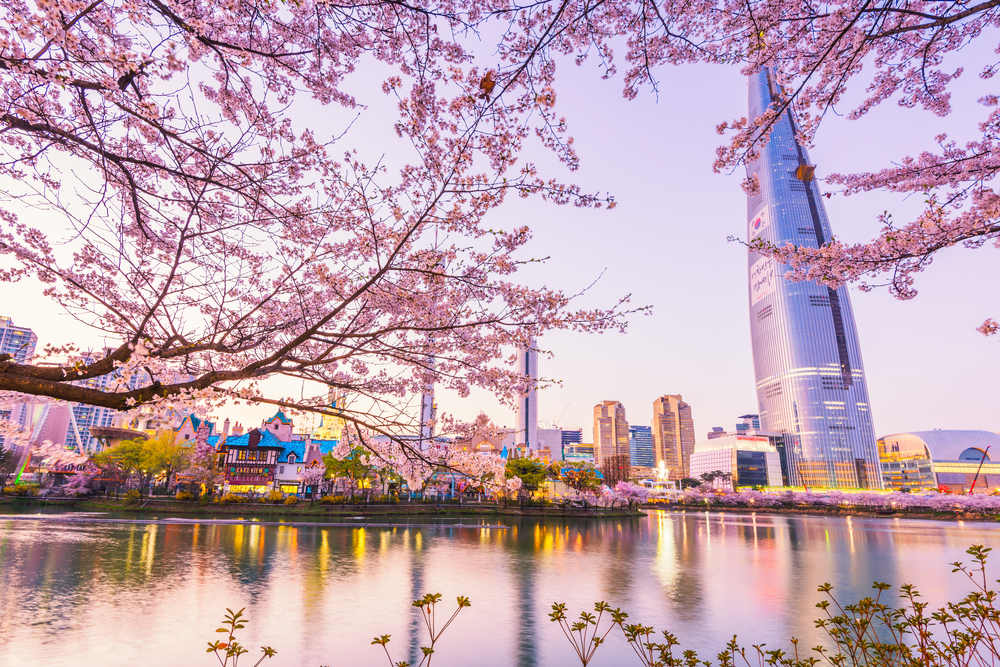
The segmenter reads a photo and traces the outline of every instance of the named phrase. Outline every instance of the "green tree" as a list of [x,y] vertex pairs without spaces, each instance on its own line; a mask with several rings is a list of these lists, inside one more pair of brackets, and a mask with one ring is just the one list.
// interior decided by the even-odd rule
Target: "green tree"
[[695,478],[688,477],[680,480],[681,489],[694,488],[702,485],[702,481]]
[[589,491],[598,489],[601,485],[601,480],[598,476],[598,472],[593,464],[585,462],[575,462],[571,463],[563,462],[560,466],[560,471],[559,478],[567,484],[578,491]]
[[368,478],[375,466],[370,463],[365,449],[358,447],[352,450],[344,459],[338,459],[329,454],[324,455],[324,461],[327,471],[327,478],[347,477],[350,481],[352,498],[358,485]]
[[506,473],[509,478],[515,476],[520,478],[522,483],[522,488],[527,491],[536,491],[546,478],[546,466],[540,461],[536,459],[522,458],[508,458],[506,465]]
[[94,455],[94,462],[105,472],[102,476],[106,479],[111,478],[119,481],[119,486],[125,486],[126,488],[137,487],[141,485],[146,452],[144,445],[145,440],[137,439],[123,441],[114,447]]
[[184,448],[176,443],[174,433],[170,431],[165,431],[152,438],[143,442],[142,474],[144,481],[148,484],[149,480],[163,475],[164,483],[166,487],[170,486],[172,476],[178,471],[187,467],[193,448]]

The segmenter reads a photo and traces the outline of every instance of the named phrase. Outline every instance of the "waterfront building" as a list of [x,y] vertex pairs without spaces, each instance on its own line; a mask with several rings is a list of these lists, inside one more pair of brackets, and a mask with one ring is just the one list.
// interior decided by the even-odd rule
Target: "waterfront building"
[[656,467],[656,458],[654,454],[653,444],[652,429],[650,426],[636,425],[629,425],[629,448],[632,467],[642,467],[651,469]]
[[197,441],[200,430],[205,443],[207,438],[215,435],[216,426],[214,422],[210,422],[206,419],[197,418],[194,414],[189,414],[184,417],[179,425],[174,430],[176,444],[189,446]]
[[595,456],[598,465],[602,465],[611,457],[629,456],[629,427],[624,406],[619,401],[604,401],[594,407],[594,418],[593,437]]
[[[811,282],[794,282],[783,279],[788,267],[758,253],[748,253],[750,319],[760,423],[763,430],[793,434],[795,440],[787,453],[792,485],[835,488],[880,488],[882,483],[858,336],[847,287],[833,289]],[[748,177],[759,184],[758,191],[748,194],[748,242],[763,242],[780,247],[786,244],[818,248],[832,239],[832,231],[806,149],[797,141],[795,121],[789,109],[776,120],[767,143],[759,149],[759,158],[747,165]],[[751,123],[780,98],[779,88],[770,70],[763,70],[749,79],[749,115]]]
[[524,387],[518,399],[518,404],[515,428],[515,443],[518,448],[529,452],[539,446],[537,441],[538,419],[537,394],[536,385],[538,378],[538,358],[536,341],[532,337],[528,349],[519,349],[517,361],[519,375],[523,378]]
[[668,470],[668,479],[678,480],[689,476],[689,461],[695,445],[695,434],[691,406],[683,401],[682,395],[663,395],[654,401],[652,427],[653,449],[657,468]]
[[226,452],[224,460],[224,472],[225,478],[224,493],[246,493],[250,492],[263,493],[271,490],[275,477],[278,459],[285,446],[274,433],[263,428],[256,428],[239,437],[228,437],[225,442]]
[[303,476],[308,468],[323,466],[325,455],[330,453],[338,445],[338,441],[330,440],[294,440],[285,444],[278,457],[277,468],[274,477],[274,488],[282,493],[300,495],[311,498],[319,490],[312,485],[304,483]]
[[913,491],[942,488],[958,493],[976,492],[993,493],[1000,489],[1000,460],[993,462],[990,453],[997,459],[1000,454],[1000,435],[988,431],[974,430],[934,430],[890,434],[877,440],[883,482],[886,488],[897,490],[907,489]]
[[741,435],[734,434],[697,442],[690,459],[690,477],[698,478],[702,475],[718,471],[730,475],[733,487],[751,487],[755,486],[778,487],[783,485],[779,453],[767,437],[755,435]]

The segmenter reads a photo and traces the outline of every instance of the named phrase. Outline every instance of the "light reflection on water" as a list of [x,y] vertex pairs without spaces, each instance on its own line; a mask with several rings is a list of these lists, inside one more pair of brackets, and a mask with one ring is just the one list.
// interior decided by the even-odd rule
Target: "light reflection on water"
[[[211,665],[204,650],[226,607],[246,607],[250,623],[243,638],[249,647],[268,643],[279,651],[268,666],[381,665],[386,660],[370,642],[375,635],[392,634],[389,646],[395,660],[414,660],[423,640],[412,600],[427,592],[441,592],[449,616],[455,595],[468,595],[473,602],[445,635],[434,659],[438,665],[572,666],[572,651],[547,615],[552,601],[566,602],[575,613],[601,599],[630,612],[630,619],[674,632],[684,645],[713,657],[734,633],[745,642],[785,647],[791,635],[811,647],[820,641],[811,621],[818,617],[816,586],[829,581],[842,601],[868,595],[872,580],[915,584],[932,605],[965,593],[970,587],[946,564],[968,558],[963,551],[971,544],[997,545],[997,528],[990,524],[760,514],[651,512],[647,518],[624,520],[504,520],[509,529],[329,528],[304,525],[150,525],[41,523],[0,520],[0,663],[23,665]],[[624,642],[613,634],[593,665],[619,665],[634,660]]]

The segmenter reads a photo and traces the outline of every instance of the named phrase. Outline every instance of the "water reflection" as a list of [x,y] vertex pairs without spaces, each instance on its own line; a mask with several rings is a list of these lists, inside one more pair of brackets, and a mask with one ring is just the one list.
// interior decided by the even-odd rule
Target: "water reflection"
[[[508,520],[508,530],[404,527],[328,528],[305,525],[182,525],[49,524],[0,520],[0,653],[15,664],[206,665],[204,649],[225,607],[246,607],[250,622],[244,640],[250,646],[268,643],[280,651],[272,665],[377,665],[384,659],[370,643],[371,637],[389,633],[392,658],[416,663],[426,636],[419,613],[409,602],[427,592],[444,593],[440,617],[450,616],[457,594],[473,599],[440,644],[436,663],[531,667],[574,664],[568,645],[547,616],[552,601],[566,602],[575,614],[601,599],[628,611],[632,620],[673,631],[686,646],[712,655],[735,633],[746,642],[782,646],[794,635],[810,646],[821,640],[813,626],[818,584],[830,581],[841,600],[853,600],[869,593],[872,580],[915,584],[934,605],[969,589],[946,564],[968,558],[963,551],[972,543],[996,545],[995,528],[988,524],[751,514],[653,512],[646,518],[620,521]],[[611,635],[604,660],[627,650],[622,640]]]

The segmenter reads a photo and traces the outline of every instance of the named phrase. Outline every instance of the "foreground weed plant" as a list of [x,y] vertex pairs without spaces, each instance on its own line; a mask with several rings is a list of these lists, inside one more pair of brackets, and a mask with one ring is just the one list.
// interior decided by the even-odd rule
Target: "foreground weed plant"
[[[900,587],[901,606],[893,607],[883,599],[891,586],[880,581],[872,584],[876,593],[853,604],[841,605],[833,595],[831,584],[824,584],[817,589],[828,597],[816,605],[826,616],[816,621],[816,627],[825,631],[833,646],[814,646],[811,654],[801,658],[797,639],[791,638],[791,653],[779,649],[769,649],[763,644],[744,647],[733,637],[714,661],[704,660],[693,650],[680,651],[678,638],[664,630],[662,643],[651,626],[625,623],[629,615],[602,602],[595,603],[596,615],[583,612],[576,623],[568,622],[565,604],[554,604],[550,619],[559,624],[583,667],[591,663],[597,650],[611,631],[617,626],[643,667],[814,667],[825,665],[836,667],[994,667],[1000,664],[1000,610],[996,607],[997,593],[991,589],[986,569],[990,548],[978,545],[966,550],[973,560],[969,567],[960,562],[952,563],[953,571],[963,573],[973,583],[973,591],[960,600],[932,611],[912,585],[906,584]],[[605,611],[610,615],[610,623],[602,633],[600,623]]]
[[[421,647],[422,657],[417,667],[430,667],[436,643],[462,610],[472,605],[469,599],[461,596],[457,598],[457,608],[443,625],[438,630],[436,616],[436,605],[441,599],[441,594],[426,594],[421,598],[413,601],[412,606],[419,608],[422,620],[429,636],[429,646]],[[372,645],[382,645],[391,667],[411,667],[410,663],[406,661],[393,662],[387,648],[391,635],[383,635],[372,640]]]
[[[613,609],[605,602],[597,602],[595,606],[596,615],[585,611],[580,613],[579,620],[571,623],[567,616],[565,603],[555,603],[551,606],[553,610],[549,615],[551,621],[558,623],[560,628],[571,644],[577,656],[585,667],[591,662],[597,649],[604,643],[606,637],[616,626],[620,626],[628,615],[617,608]],[[610,617],[610,624],[601,634],[601,623],[606,612]]]
[[[743,647],[735,634],[713,661],[703,659],[693,650],[680,650],[680,642],[671,632],[661,631],[662,641],[652,626],[626,623],[628,614],[603,602],[595,602],[594,613],[583,611],[575,621],[569,619],[566,603],[554,603],[549,618],[558,624],[583,667],[589,666],[611,632],[618,627],[642,667],[844,667],[1000,667],[1000,611],[997,607],[997,593],[991,589],[986,567],[990,548],[975,544],[967,550],[973,563],[952,562],[953,572],[960,573],[972,583],[973,590],[960,600],[932,610],[912,584],[900,585],[898,608],[886,602],[891,585],[877,581],[873,585],[876,594],[844,606],[834,597],[830,583],[817,588],[827,597],[816,605],[825,616],[814,623],[828,635],[830,646],[814,646],[808,655],[800,656],[798,639],[790,638],[791,650],[768,649],[764,643]],[[436,606],[442,595],[429,593],[411,604],[418,608],[429,638],[429,646],[421,646],[422,658],[416,667],[430,667],[437,642],[463,609],[472,605],[467,597],[457,597],[457,608],[439,629],[436,617]],[[236,631],[244,628],[243,611],[227,611],[225,626],[217,631],[228,633],[227,641],[210,643],[208,651],[215,653],[223,667],[236,667],[240,656],[249,652],[234,640]],[[393,661],[387,647],[391,635],[383,635],[370,642],[382,647],[391,667],[412,667],[408,661]],[[276,652],[266,645],[255,667]]]
[[[207,652],[214,653],[222,667],[237,667],[240,657],[250,651],[235,640],[236,631],[243,629],[248,621],[243,616],[244,608],[236,612],[227,608],[225,617],[222,623],[223,627],[217,628],[216,633],[226,633],[229,637],[224,641],[209,642]],[[269,646],[262,646],[261,650],[263,654],[253,666],[257,667],[267,658],[273,657],[277,652]]]

